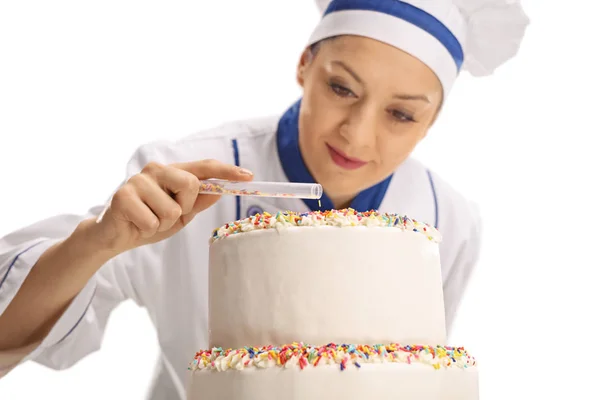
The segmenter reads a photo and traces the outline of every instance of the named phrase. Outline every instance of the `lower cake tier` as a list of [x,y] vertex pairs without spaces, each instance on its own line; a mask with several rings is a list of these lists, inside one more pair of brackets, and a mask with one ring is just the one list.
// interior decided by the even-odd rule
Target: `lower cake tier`
[[401,399],[420,400],[478,400],[478,374],[475,360],[461,348],[438,346],[402,346],[397,344],[368,346],[364,345],[346,345],[306,346],[299,343],[279,347],[247,348],[223,350],[219,348],[198,352],[189,366],[188,400],[252,400],[357,399],[397,400]]

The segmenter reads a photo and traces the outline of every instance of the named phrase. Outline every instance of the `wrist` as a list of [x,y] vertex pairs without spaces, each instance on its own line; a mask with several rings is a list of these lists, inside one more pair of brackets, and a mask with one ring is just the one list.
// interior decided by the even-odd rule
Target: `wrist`
[[85,258],[105,262],[118,255],[123,252],[111,246],[109,241],[104,238],[99,224],[96,223],[95,219],[86,219],[80,223],[74,231],[65,241],[68,246]]

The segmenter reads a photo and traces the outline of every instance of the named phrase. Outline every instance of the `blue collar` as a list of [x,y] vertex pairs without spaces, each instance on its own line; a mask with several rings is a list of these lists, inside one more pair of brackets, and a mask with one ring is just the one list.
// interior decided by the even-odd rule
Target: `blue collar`
[[[279,159],[285,174],[290,182],[307,183],[316,183],[308,170],[305,164],[301,154],[298,141],[299,133],[298,123],[301,100],[299,100],[289,108],[280,119],[277,132],[277,144]],[[350,207],[360,212],[374,210],[378,210],[384,197],[392,177],[391,175],[381,182],[359,193],[351,203]],[[324,192],[321,200],[321,207],[319,207],[319,201],[312,199],[305,199],[304,202],[312,211],[327,210],[334,209],[334,204]]]

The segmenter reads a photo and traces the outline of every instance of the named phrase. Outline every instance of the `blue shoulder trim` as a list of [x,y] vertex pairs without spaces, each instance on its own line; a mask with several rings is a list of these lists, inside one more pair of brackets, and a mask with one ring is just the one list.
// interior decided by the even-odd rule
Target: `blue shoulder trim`
[[[232,142],[233,152],[234,158],[234,162],[236,166],[240,167],[240,164],[239,151],[237,139],[233,139]],[[241,218],[241,200],[240,196],[236,196],[236,220],[240,220]]]

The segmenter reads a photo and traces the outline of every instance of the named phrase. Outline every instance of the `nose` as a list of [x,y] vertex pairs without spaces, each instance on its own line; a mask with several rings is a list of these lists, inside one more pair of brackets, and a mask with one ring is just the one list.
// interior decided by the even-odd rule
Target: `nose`
[[359,149],[373,147],[376,139],[377,125],[377,114],[376,107],[367,103],[357,102],[348,108],[347,114],[340,129],[341,136],[349,143],[350,147],[357,150]]

